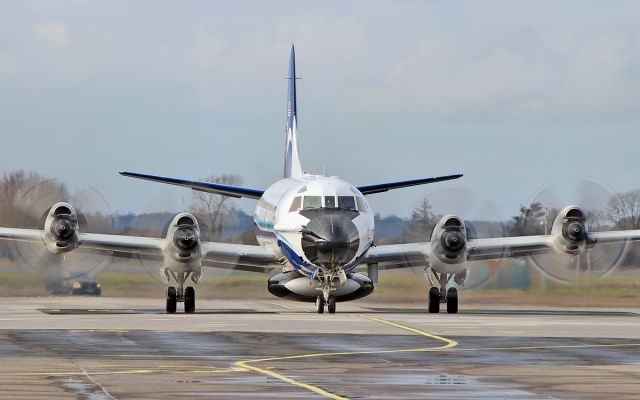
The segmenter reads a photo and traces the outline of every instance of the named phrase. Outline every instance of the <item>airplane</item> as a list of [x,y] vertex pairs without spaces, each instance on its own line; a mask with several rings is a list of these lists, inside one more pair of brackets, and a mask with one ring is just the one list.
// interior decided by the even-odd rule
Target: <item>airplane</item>
[[262,273],[278,272],[267,279],[269,293],[284,299],[315,303],[316,313],[336,313],[336,303],[363,298],[371,294],[378,281],[378,270],[423,267],[430,285],[427,308],[429,313],[439,313],[441,304],[446,304],[447,313],[458,313],[458,293],[456,287],[449,286],[451,279],[460,287],[465,283],[471,261],[531,256],[537,254],[555,254],[576,256],[598,244],[623,243],[640,240],[640,230],[600,232],[588,232],[585,210],[577,206],[564,207],[555,218],[549,235],[485,238],[470,237],[465,221],[459,215],[444,215],[437,223],[428,241],[417,243],[374,245],[374,212],[366,197],[391,190],[458,179],[460,174],[360,186],[355,186],[338,177],[309,174],[303,171],[298,150],[295,50],[292,45],[289,65],[285,152],[283,177],[265,190],[128,172],[119,172],[124,176],[179,186],[220,195],[258,200],[253,218],[260,232],[257,236],[260,245],[234,244],[202,241],[198,221],[191,213],[179,213],[171,221],[165,238],[85,233],[79,231],[78,214],[71,204],[64,202],[54,204],[47,213],[43,230],[8,228],[0,228],[0,239],[40,242],[51,252],[60,255],[77,249],[102,252],[117,256],[135,255],[162,261],[161,276],[166,285],[166,313],[176,313],[177,303],[184,303],[184,313],[193,313],[195,309],[195,290],[188,280],[195,285],[202,281],[204,266]]

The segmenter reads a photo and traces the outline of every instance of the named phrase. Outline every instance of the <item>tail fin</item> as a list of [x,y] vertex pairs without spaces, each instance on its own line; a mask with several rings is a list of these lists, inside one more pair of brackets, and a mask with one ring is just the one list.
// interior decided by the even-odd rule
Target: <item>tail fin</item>
[[287,115],[286,134],[287,134],[285,154],[284,177],[301,177],[303,173],[300,162],[298,150],[297,131],[297,115],[296,90],[295,55],[295,50],[292,44],[290,57],[288,92]]

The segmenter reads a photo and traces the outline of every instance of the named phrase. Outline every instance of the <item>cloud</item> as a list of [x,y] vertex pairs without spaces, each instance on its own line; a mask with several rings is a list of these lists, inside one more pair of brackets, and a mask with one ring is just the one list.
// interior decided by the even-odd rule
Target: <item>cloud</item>
[[63,48],[67,46],[68,42],[68,34],[67,29],[65,25],[61,23],[45,23],[34,26],[33,31],[37,37],[48,45],[53,48]]

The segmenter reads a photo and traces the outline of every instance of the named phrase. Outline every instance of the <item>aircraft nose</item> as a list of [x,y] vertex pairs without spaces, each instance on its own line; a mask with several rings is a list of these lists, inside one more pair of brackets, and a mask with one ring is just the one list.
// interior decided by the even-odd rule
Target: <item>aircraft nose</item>
[[334,211],[325,211],[320,213],[311,217],[309,222],[302,236],[302,247],[306,257],[314,264],[323,266],[331,269],[339,266],[344,265],[353,259],[359,247],[359,237],[357,229],[350,216],[343,213],[338,210]]

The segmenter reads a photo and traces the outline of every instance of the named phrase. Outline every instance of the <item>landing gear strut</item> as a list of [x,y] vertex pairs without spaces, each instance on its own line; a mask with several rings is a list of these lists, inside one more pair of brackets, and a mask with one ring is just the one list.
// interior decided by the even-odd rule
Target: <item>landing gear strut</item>
[[339,279],[333,275],[325,276],[323,275],[320,279],[322,287],[317,289],[323,292],[317,296],[316,301],[316,312],[320,314],[324,312],[325,305],[327,307],[327,311],[331,314],[336,313],[336,300],[335,296],[331,294],[336,288],[336,282]]
[[[456,288],[452,287],[447,290],[447,285],[453,276],[456,283],[459,277],[453,274],[443,273],[438,273],[429,268],[424,270],[428,281],[431,285],[428,298],[428,313],[439,313],[440,307],[440,303],[446,303],[447,307],[447,313],[451,313],[454,314],[458,312],[458,294]],[[433,274],[438,281],[439,287],[433,286],[433,281],[429,273]],[[465,273],[461,280],[464,281],[464,277],[466,277],[466,271]]]

